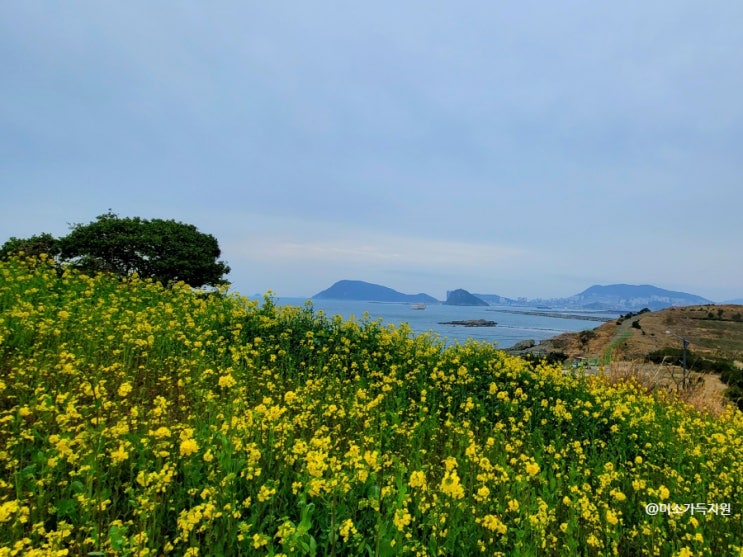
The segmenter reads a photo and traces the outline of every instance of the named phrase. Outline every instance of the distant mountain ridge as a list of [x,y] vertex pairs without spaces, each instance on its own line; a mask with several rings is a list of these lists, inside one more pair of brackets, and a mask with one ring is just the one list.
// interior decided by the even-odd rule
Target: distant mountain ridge
[[674,306],[682,306],[708,304],[713,302],[700,296],[683,292],[672,291],[649,285],[610,284],[612,285],[594,285],[580,293],[565,299],[568,304],[588,309],[620,309],[635,310],[645,308],[656,310]]
[[502,305],[513,305],[520,302],[516,300],[495,294],[489,294],[473,293],[473,295],[491,304]]
[[[691,293],[668,290],[651,285],[610,284],[608,285],[594,285],[579,293],[565,298],[533,299],[520,298],[515,300],[494,294],[475,294],[459,289],[447,293],[447,298],[457,292],[452,301],[446,300],[451,305],[490,305],[546,306],[590,310],[627,312],[647,308],[654,311],[669,307],[711,304],[715,302]],[[412,303],[442,303],[434,297],[424,293],[412,294],[405,294],[385,286],[358,280],[340,280],[329,288],[314,295],[312,299],[324,299]]]
[[433,297],[424,293],[412,294],[404,294],[388,287],[359,280],[340,280],[327,289],[315,294],[311,299],[342,300],[369,301],[414,303],[438,303],[439,301]]
[[609,284],[611,285],[594,285],[579,293],[565,298],[531,299],[520,298],[516,300],[493,294],[475,294],[479,297],[493,304],[503,305],[536,306],[544,306],[603,311],[635,311],[646,308],[656,310],[674,306],[684,306],[710,304],[714,302],[700,296],[688,293],[668,290],[651,285]]

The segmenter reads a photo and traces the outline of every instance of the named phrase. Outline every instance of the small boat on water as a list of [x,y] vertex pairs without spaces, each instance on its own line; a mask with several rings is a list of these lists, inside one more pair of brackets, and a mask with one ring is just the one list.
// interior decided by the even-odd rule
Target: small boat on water
[[410,304],[410,309],[417,310],[425,310],[427,306],[426,305],[425,303],[414,303]]

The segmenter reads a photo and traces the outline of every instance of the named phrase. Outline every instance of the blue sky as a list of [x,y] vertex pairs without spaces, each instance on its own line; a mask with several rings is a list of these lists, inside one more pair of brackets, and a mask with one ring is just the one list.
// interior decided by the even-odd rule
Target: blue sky
[[591,285],[624,282],[687,291],[718,301],[743,296],[743,4],[738,1],[520,2],[189,2],[6,2],[0,9],[0,242],[41,232],[66,235],[69,223],[87,223],[110,208],[119,215],[177,219],[218,237],[235,288],[246,295],[271,290],[282,296],[309,296],[344,278],[372,281],[406,292],[426,292],[442,299],[454,287],[512,297],[557,297],[575,294]]

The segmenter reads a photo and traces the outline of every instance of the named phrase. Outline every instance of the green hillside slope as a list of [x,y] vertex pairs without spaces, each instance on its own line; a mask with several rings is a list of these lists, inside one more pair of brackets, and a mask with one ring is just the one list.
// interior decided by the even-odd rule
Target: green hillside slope
[[259,304],[237,296],[199,294],[182,284],[169,289],[133,278],[126,281],[58,272],[51,264],[0,262],[0,541],[0,555],[478,555],[739,555],[743,544],[743,491],[738,477],[743,455],[743,418],[733,410],[717,419],[673,400],[649,396],[630,383],[611,385],[595,377],[577,378],[551,367],[533,367],[486,344],[445,345],[438,340],[374,322],[348,322],[316,316],[310,308],[276,308],[270,298]]

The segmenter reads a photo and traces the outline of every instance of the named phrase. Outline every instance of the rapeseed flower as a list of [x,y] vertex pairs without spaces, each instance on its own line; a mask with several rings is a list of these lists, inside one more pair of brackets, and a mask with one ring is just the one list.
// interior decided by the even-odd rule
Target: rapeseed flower
[[343,538],[344,542],[348,542],[350,538],[354,535],[358,533],[356,528],[352,519],[349,518],[344,520],[341,524],[339,528],[339,533]]
[[7,522],[18,512],[20,508],[20,503],[16,500],[8,501],[0,505],[0,523]]
[[193,438],[188,438],[182,441],[181,441],[179,449],[181,456],[189,456],[199,451],[199,445]]
[[661,500],[666,500],[668,499],[670,495],[670,491],[669,490],[666,486],[662,485],[661,485],[658,490],[658,496],[659,496]]
[[483,517],[482,521],[482,525],[489,530],[497,533],[503,535],[507,533],[508,528],[499,518],[492,514],[488,514]]
[[446,471],[440,485],[441,492],[455,499],[462,499],[465,495],[464,489],[461,484],[460,478],[455,468],[449,471]]
[[490,495],[490,489],[486,486],[482,486],[477,490],[476,495],[476,499],[479,501],[483,501],[487,500]]
[[124,461],[129,457],[129,453],[125,448],[123,443],[120,443],[117,449],[109,454],[114,465]]
[[405,509],[397,509],[394,515],[393,522],[395,526],[398,530],[402,532],[412,522],[412,518],[409,512]]
[[276,488],[262,485],[257,496],[258,502],[265,502],[271,499],[271,497],[277,492]]
[[257,533],[252,536],[253,546],[256,550],[266,546],[269,543],[270,539],[267,535]]
[[412,472],[410,476],[409,485],[410,487],[417,488],[426,489],[426,477],[423,471],[418,470]]
[[132,392],[133,388],[131,383],[127,381],[127,382],[122,383],[119,387],[117,391],[117,393],[120,397],[124,398],[130,394]]

